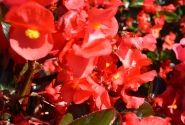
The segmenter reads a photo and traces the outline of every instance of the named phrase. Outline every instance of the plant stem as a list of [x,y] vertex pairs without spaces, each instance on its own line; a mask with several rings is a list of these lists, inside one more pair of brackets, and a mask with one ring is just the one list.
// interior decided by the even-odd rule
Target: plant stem
[[[21,95],[19,96],[23,97],[30,94],[31,90],[32,78],[34,74],[35,64],[35,62],[29,61],[28,63],[28,67],[29,67],[25,75],[25,77],[24,82],[25,80],[23,88],[21,92]],[[26,106],[28,102],[29,98],[27,97],[23,99],[22,104],[23,105],[25,105]],[[23,107],[24,111],[26,108],[27,107]]]

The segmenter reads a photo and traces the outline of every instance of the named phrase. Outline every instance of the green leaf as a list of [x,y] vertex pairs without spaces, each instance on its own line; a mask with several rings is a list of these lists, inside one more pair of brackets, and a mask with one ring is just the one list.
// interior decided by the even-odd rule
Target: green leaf
[[163,50],[165,51],[161,51],[160,54],[160,60],[170,59],[173,63],[173,59],[174,61],[176,57],[175,56],[174,52],[171,50]]
[[75,120],[71,123],[68,125],[111,125],[114,121],[116,117],[116,113],[114,109],[108,109],[104,110],[93,113],[87,115]]
[[140,117],[146,117],[154,114],[153,108],[152,107],[149,103],[145,101],[139,108],[139,109],[136,110],[136,114]]
[[67,115],[66,113],[60,121],[59,125],[67,125],[73,121],[73,117],[71,113],[67,113]]
[[185,14],[185,6],[181,6],[176,9],[176,13],[181,17]]
[[9,39],[9,36],[10,24],[3,22],[1,22],[2,28],[3,28],[3,32],[6,38]]
[[156,0],[156,2],[155,0],[156,4],[161,5],[163,5],[167,3],[169,1],[167,0]]
[[137,32],[138,30],[138,28],[136,27],[129,27],[128,29],[132,31],[133,32]]
[[158,54],[155,52],[149,51],[151,52],[147,52],[147,54],[146,54],[148,58],[149,58],[154,61],[154,60],[158,60]]
[[133,2],[132,0],[130,7],[139,7],[143,6],[143,1],[145,0],[134,0]]
[[4,112],[6,113],[2,113],[0,117],[2,119],[8,121],[10,121],[11,117],[11,114]]
[[180,19],[180,15],[179,17],[176,13],[172,12],[162,11],[157,14],[162,15],[164,15],[167,22],[169,23],[178,21]]
[[150,85],[149,83],[144,83],[146,84],[141,85],[138,90],[138,92],[140,95],[147,96],[148,94],[148,92]]

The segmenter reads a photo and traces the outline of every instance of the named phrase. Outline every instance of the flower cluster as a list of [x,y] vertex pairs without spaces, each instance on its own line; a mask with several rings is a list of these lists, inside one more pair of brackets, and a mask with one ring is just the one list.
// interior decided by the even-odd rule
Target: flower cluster
[[[112,120],[104,125],[116,124],[125,125],[169,125],[174,124],[181,125],[185,124],[185,77],[184,73],[185,65],[184,47],[185,43],[185,27],[184,23],[185,15],[185,4],[184,0],[169,1],[161,0],[59,0],[2,0],[0,4],[1,13],[0,38],[0,57],[2,57],[2,61],[0,61],[0,83],[2,83],[2,89],[0,86],[0,102],[4,105],[0,109],[0,124],[5,122],[12,123],[19,125],[42,124],[59,124],[64,125],[68,124],[65,118],[71,113],[75,120],[70,123],[82,122],[78,124],[89,124],[91,115],[98,118],[102,112],[107,111],[107,115],[109,114],[107,109],[114,109],[116,114]],[[86,114],[90,114],[88,123],[80,121]],[[94,111],[100,111],[99,115],[95,116]],[[7,84],[12,87],[7,89]],[[110,117],[104,120],[110,119]]]

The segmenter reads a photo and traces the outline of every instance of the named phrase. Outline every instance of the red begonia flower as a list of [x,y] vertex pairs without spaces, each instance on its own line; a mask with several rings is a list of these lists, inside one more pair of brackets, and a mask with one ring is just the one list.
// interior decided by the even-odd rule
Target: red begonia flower
[[107,91],[105,90],[106,89],[100,86],[97,88],[96,87],[96,91],[94,95],[93,96],[95,103],[97,107],[97,108],[102,110],[103,109],[111,108],[111,104],[109,95]]
[[[118,23],[114,16],[116,14],[117,10],[117,8],[115,7],[110,7],[112,8],[105,9],[101,9],[93,8],[88,11],[88,24],[87,28],[83,42],[81,46],[75,44],[73,47],[73,50],[74,48],[76,54],[81,55],[86,58],[98,56],[107,55],[111,53],[112,52],[111,39],[112,38],[115,36],[118,30]],[[106,16],[106,17],[104,16],[105,14]]]
[[97,108],[100,109],[106,109],[111,107],[111,104],[109,95],[107,91],[104,87],[97,84],[92,78],[88,77],[87,76],[87,80],[91,85],[91,87],[93,91],[92,93],[93,99]]
[[89,58],[99,56],[107,55],[111,53],[112,51],[112,47],[110,42],[108,41],[110,40],[104,39],[99,39],[95,41],[92,42],[94,43],[84,43],[80,48],[79,46],[75,44],[74,46],[73,44],[73,48],[75,52],[75,54],[80,55],[86,58]]
[[161,10],[161,6],[155,4],[155,0],[144,0],[143,5],[145,11],[151,13],[156,13],[156,12]]
[[135,37],[130,39],[131,43],[137,48],[141,50],[146,49],[152,51],[154,51],[156,47],[155,43],[156,45],[156,39],[151,35],[147,35],[143,37]]
[[185,125],[185,110],[181,115],[181,120]]
[[113,74],[112,75],[112,87],[113,91],[116,91],[118,87],[119,86],[123,84],[124,78],[125,77],[122,77],[124,72],[123,69],[124,71],[123,67],[119,67],[115,73]]
[[26,61],[23,57],[19,55],[10,47],[9,50],[9,52],[11,56],[15,63],[20,64],[25,64],[26,62]]
[[66,65],[67,65],[69,69],[72,73],[74,77],[79,78],[85,77],[90,74],[94,67],[94,58],[92,58],[88,59],[75,54],[73,51],[69,51],[66,55],[65,57],[66,59]]
[[85,33],[85,30],[87,14],[85,11],[81,10],[80,12],[72,10],[69,11],[62,16],[60,17],[62,18],[59,19],[58,28],[62,33],[67,40],[74,38],[83,38]]
[[123,84],[123,80],[122,78],[124,77],[120,77],[123,75],[121,75],[123,71],[121,68],[117,68],[116,62],[117,64],[118,59],[114,54],[110,54],[112,55],[102,56],[98,57],[97,60],[96,68],[95,69],[92,76],[94,80],[98,83],[101,83],[103,79],[103,84],[108,88],[114,91],[115,93],[117,90],[118,86],[122,85]]
[[129,49],[126,54],[124,58],[120,57],[120,59],[122,62],[125,68],[137,67],[141,67],[146,66],[150,64],[151,64],[150,58],[149,60],[146,55],[142,54],[139,50]]
[[72,102],[77,103],[75,104],[80,104],[89,99],[89,98],[92,94],[92,90],[93,91],[90,84],[85,80],[87,79],[76,79],[78,80],[74,80],[67,83],[64,83],[64,84],[61,90],[61,94],[60,94],[63,100],[69,103]]
[[26,2],[27,1],[29,0],[3,0],[3,3],[9,6],[15,6],[20,5]]
[[117,50],[116,51],[116,55],[121,59],[119,60],[123,60],[123,57],[124,59],[129,49],[132,48],[132,43],[130,41],[130,37],[126,36],[125,36],[122,38],[121,38],[120,42],[121,41],[120,45],[119,45]]
[[45,89],[46,95],[47,93],[50,97],[50,100],[54,102],[57,101],[59,101],[60,97],[59,99],[60,96],[59,94],[61,87],[61,85],[55,86],[54,87],[55,80],[53,80]]
[[[127,91],[131,90],[132,91],[137,91],[139,87],[143,84],[153,80],[156,75],[156,71],[152,70],[153,71],[141,71],[143,70],[142,68],[151,64],[151,62],[147,57],[147,56],[143,54],[137,49],[129,49],[128,46],[131,46],[128,44],[125,44],[125,46],[120,49],[119,49],[117,54],[120,59],[120,60],[122,63],[124,68],[123,69],[122,78],[123,76],[123,89],[121,94],[122,96],[123,101],[127,104],[127,108],[137,108],[144,102],[144,98],[141,98],[130,95],[128,95]],[[124,53],[121,53],[122,52]]]
[[121,93],[123,101],[126,103],[126,107],[129,108],[133,108],[137,109],[138,108],[143,104],[145,99],[141,97],[131,96],[133,95],[128,95],[128,93],[123,89]]
[[167,87],[165,91],[160,95],[158,95],[155,99],[155,104],[160,107],[161,107],[161,111],[172,118],[172,121],[174,124],[183,125],[183,114],[185,110],[185,97],[184,93],[185,89],[184,82],[185,78],[184,69],[185,71],[185,66],[184,62],[175,66],[174,70],[174,74],[171,79],[172,80],[168,81]]
[[12,26],[17,27],[22,27],[31,29],[36,30],[42,31],[48,33],[48,32],[50,33],[54,31],[55,31],[54,18],[51,12],[47,9],[40,5],[35,2],[28,2],[18,7],[14,7],[9,10],[7,14],[6,13],[5,21],[10,23]]
[[83,8],[85,4],[84,0],[63,0],[63,4],[65,5],[68,10],[78,10],[82,8],[82,6]]
[[149,23],[150,15],[148,14],[144,11],[140,11],[137,16],[138,26],[138,27],[141,31],[145,33],[149,33],[151,29],[151,25],[152,26],[150,22]]
[[131,38],[131,43],[137,47],[135,48],[138,48],[142,50],[143,49],[147,49],[151,51],[154,51],[156,47],[156,45],[155,45],[157,42],[155,38],[152,34],[147,34],[147,35],[143,37],[139,37]]
[[169,4],[169,5],[162,6],[163,11],[172,12],[173,12],[177,9],[176,8],[173,4]]
[[139,87],[143,84],[153,80],[156,75],[157,75],[155,70],[150,71],[143,73],[142,73],[137,69],[129,69],[125,71],[123,75],[123,79],[124,83],[125,83],[124,88],[129,89],[133,91],[137,91]]
[[[119,45],[117,50],[116,53],[118,56],[119,57],[120,57],[122,61],[122,59],[127,57],[125,57],[130,51],[129,52],[130,48],[134,48],[133,47],[141,50],[146,49],[151,50],[149,51],[154,51],[156,47],[156,45],[155,45],[157,42],[153,35],[151,34],[149,34],[143,37],[133,37],[125,36],[121,38],[121,41],[120,45]],[[137,55],[139,54],[139,50],[137,53],[138,53]],[[142,56],[146,57],[145,55]]]
[[164,60],[162,63],[161,67],[160,68],[159,74],[161,78],[166,79],[169,72],[170,72],[174,69],[173,68],[170,64],[171,64],[171,60]]
[[143,118],[140,122],[140,125],[170,125],[170,119],[168,118],[165,119],[160,117],[154,116],[151,116]]
[[180,40],[180,43],[178,43],[174,44],[173,49],[174,53],[175,51],[176,58],[182,61],[185,61],[185,47],[184,49],[185,42],[185,38],[184,38]]
[[56,58],[50,58],[52,59],[45,60],[45,61],[42,66],[45,72],[54,73],[58,71],[59,71],[59,66],[58,62]]
[[117,64],[118,58],[114,55],[113,54],[106,56],[102,56],[98,57],[97,67],[101,70],[105,71],[103,72],[111,73],[111,74],[116,72],[117,71],[117,67],[116,62]]
[[34,2],[29,2],[17,7],[13,7],[7,14],[5,20],[11,24],[10,39],[10,44],[11,48],[21,56],[26,59],[29,60],[36,60],[45,57],[53,47],[53,42],[52,38],[51,33],[54,32],[54,18],[51,12],[40,5]]
[[173,46],[176,38],[176,34],[172,32],[169,33],[169,34],[165,36],[163,46],[162,45],[163,49],[172,49]]
[[29,60],[36,60],[46,56],[52,48],[53,47],[51,34],[46,34],[44,33],[40,34],[39,38],[35,40],[28,38],[25,34],[25,29],[17,28],[13,29],[12,30],[10,36],[10,44],[11,48],[21,56],[26,59]]
[[45,6],[49,5],[53,2],[57,0],[27,0],[30,1],[34,1],[40,4]]
[[124,117],[125,118],[125,122],[122,123],[122,125],[139,125],[139,120],[135,114],[133,113],[126,113]]
[[140,119],[140,118],[135,115],[137,114],[131,113],[126,113],[124,117],[125,118],[125,122],[122,123],[122,125],[171,125],[170,123],[170,119],[168,118],[163,118],[155,116],[150,116]]
[[[100,9],[94,8],[90,9],[89,13],[88,11],[89,19],[89,27],[90,35],[93,34],[95,33],[93,32],[99,31],[106,36],[114,37],[116,34],[118,30],[118,23],[114,16],[115,16],[115,15],[117,11],[117,7],[110,7],[112,8],[104,9]],[[105,15],[107,16],[104,16]]]
[[61,32],[56,32],[52,34],[52,39],[53,37],[54,44],[53,48],[50,53],[51,54],[55,56],[59,54],[59,53],[65,46],[67,42],[63,36]]

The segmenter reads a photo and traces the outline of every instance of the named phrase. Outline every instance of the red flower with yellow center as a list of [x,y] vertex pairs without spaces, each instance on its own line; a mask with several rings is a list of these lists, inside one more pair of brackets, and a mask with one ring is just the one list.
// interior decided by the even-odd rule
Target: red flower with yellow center
[[51,33],[55,31],[54,24],[54,18],[51,12],[42,6],[37,3],[33,2],[28,2],[18,7],[13,7],[7,14],[5,18],[5,21],[10,23],[11,24],[10,35],[10,45],[13,50],[17,53],[24,58],[28,60],[36,60],[45,57],[50,51],[53,47],[53,42],[52,38]]

